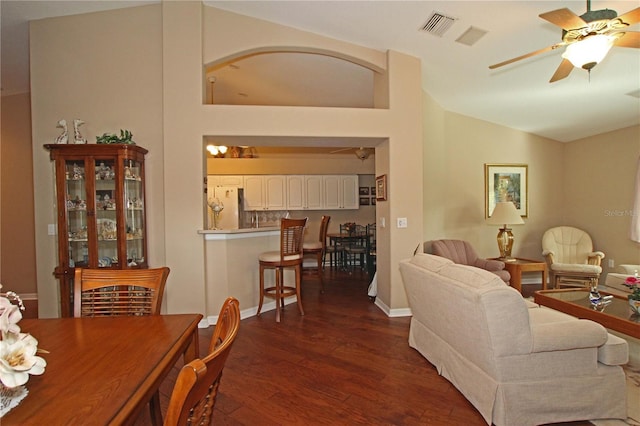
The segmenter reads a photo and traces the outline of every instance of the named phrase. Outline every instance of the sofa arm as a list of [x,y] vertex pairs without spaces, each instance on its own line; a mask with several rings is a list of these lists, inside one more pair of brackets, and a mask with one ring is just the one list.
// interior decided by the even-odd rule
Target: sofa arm
[[479,258],[475,261],[473,266],[490,271],[498,271],[503,270],[505,266],[504,262],[496,260],[490,259],[485,259]]
[[608,334],[605,328],[599,324],[589,320],[569,320],[569,321],[545,323],[532,326],[532,335],[533,339],[532,348],[532,352],[545,352],[561,350],[567,350],[592,347],[596,348],[603,345],[607,340]]

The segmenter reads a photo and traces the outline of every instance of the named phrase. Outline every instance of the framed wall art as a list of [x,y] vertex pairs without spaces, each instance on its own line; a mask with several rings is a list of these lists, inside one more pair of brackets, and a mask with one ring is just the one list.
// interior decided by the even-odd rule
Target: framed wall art
[[368,197],[360,197],[359,200],[359,204],[362,206],[366,206],[370,205],[370,198]]
[[485,164],[485,218],[490,218],[497,202],[505,201],[509,201],[513,202],[521,217],[528,217],[528,166],[525,164]]
[[378,201],[386,201],[387,199],[387,178],[386,174],[375,177],[377,178],[376,179],[376,185],[375,187],[376,191],[375,193],[377,202]]
[[359,195],[361,196],[365,196],[369,195],[369,188],[368,186],[366,187],[359,187]]

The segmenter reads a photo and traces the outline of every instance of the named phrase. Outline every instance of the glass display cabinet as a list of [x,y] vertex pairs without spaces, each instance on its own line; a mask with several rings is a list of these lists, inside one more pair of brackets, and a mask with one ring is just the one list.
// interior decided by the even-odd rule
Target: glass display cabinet
[[148,151],[140,146],[124,144],[47,144],[47,148],[54,163],[56,196],[58,250],[58,265],[53,272],[60,283],[61,316],[73,316],[73,278],[76,267],[124,269],[131,268],[147,268],[144,156]]

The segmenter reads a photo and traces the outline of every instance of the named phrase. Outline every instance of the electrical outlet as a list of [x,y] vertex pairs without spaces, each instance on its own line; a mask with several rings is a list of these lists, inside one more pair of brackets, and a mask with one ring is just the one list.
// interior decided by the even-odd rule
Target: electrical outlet
[[386,221],[385,217],[381,217],[380,220],[380,226],[381,228],[385,228],[386,226]]
[[51,236],[56,235],[56,228],[55,224],[48,224],[47,227],[47,234]]
[[615,263],[614,259],[608,259],[608,266],[609,268],[613,268],[615,267]]
[[407,228],[408,225],[407,218],[402,217],[404,218],[397,218],[397,228]]

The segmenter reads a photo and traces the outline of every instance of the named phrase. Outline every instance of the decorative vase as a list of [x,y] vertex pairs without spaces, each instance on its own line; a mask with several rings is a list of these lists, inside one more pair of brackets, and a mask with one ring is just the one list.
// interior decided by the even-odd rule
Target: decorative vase
[[634,314],[639,315],[640,315],[640,300],[630,298],[632,297],[630,295],[628,300],[629,304],[629,305]]

